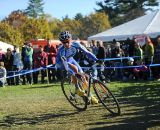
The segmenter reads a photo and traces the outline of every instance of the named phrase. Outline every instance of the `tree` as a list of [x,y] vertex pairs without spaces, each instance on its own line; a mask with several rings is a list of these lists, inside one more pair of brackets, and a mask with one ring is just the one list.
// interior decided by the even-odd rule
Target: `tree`
[[24,24],[27,19],[27,17],[23,11],[21,10],[18,10],[11,12],[11,14],[9,14],[9,16],[2,21],[4,21],[8,23],[9,23],[9,25],[13,26],[15,28],[19,28]]
[[24,42],[23,37],[20,32],[16,29],[15,29],[7,23],[5,22],[0,22],[0,41],[1,41],[12,44],[13,45],[15,45],[22,46],[22,45]]
[[110,23],[108,19],[108,16],[104,13],[93,13],[95,14],[91,14],[88,16],[84,17],[82,21],[81,21],[82,23],[80,31],[79,29],[79,34],[80,38],[85,39],[86,39],[90,36],[101,32],[105,30],[110,28],[110,26],[111,28]]
[[[105,30],[109,28],[110,28],[110,22],[109,24],[108,18],[105,13],[93,13],[95,14],[91,14],[88,16],[83,17],[83,15],[79,15],[79,14],[75,16],[75,19],[71,19],[67,17],[63,18],[63,20],[61,21],[54,22],[54,25],[52,22],[52,31],[54,34],[55,38],[58,38],[59,33],[62,31],[66,30],[70,31],[73,35],[73,39],[79,38],[80,39],[86,39],[89,37],[87,36],[93,35],[100,32]],[[51,23],[50,24],[51,26]]]
[[25,11],[25,12],[28,16],[33,18],[37,18],[44,15],[43,6],[44,5],[43,0],[29,0],[29,5]]
[[104,0],[104,2],[97,2],[97,5],[101,8],[96,10],[98,12],[105,12],[109,17],[110,22],[111,20],[111,25],[115,26],[131,20],[143,15],[144,15],[147,10],[153,10],[154,5],[155,6],[158,6],[159,4],[158,0]]
[[83,19],[83,15],[80,13],[78,13],[76,14],[74,19],[77,20],[82,20]]
[[52,37],[56,39],[58,39],[59,31],[60,33],[61,29],[60,25],[61,21],[57,19],[51,19],[53,20],[49,21],[49,24],[48,22],[50,31],[52,33]]
[[76,20],[68,18],[69,17],[65,17],[62,21],[63,22],[58,23],[59,28],[60,32],[63,31],[67,30],[71,32],[73,35],[73,39],[79,37],[78,34],[80,33],[78,33],[80,29],[80,22]]
[[29,41],[33,39],[47,39],[52,37],[52,35],[50,31],[48,21],[43,18],[36,19],[32,18],[31,18],[29,19],[28,19],[24,25],[23,24],[21,31],[22,29],[22,33],[26,42],[27,41],[29,40]]

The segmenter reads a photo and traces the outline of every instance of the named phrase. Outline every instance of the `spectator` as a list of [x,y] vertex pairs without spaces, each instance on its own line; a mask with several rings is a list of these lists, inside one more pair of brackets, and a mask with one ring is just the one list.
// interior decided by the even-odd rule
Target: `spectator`
[[143,50],[141,48],[139,43],[137,42],[135,42],[134,47],[136,49],[134,49],[135,63],[139,64],[137,63],[140,62],[141,63],[143,59]]
[[[93,61],[89,58],[88,57],[88,56],[83,53],[83,51],[77,49],[79,55],[79,59],[76,61],[79,61],[79,65],[85,68],[83,68],[84,70],[85,71],[87,67],[91,67],[93,63]],[[92,49],[90,48],[87,49],[87,50],[92,53]],[[84,44],[81,43],[81,46],[82,44],[85,48]]]
[[[160,36],[158,36],[157,39],[157,44],[155,48],[154,59],[154,63],[156,64],[160,64]],[[155,66],[154,68],[154,72],[155,78],[159,80],[160,78],[160,66]]]
[[[13,75],[13,57],[11,48],[9,48],[8,47],[7,52],[5,55],[5,60],[4,65],[7,71],[7,76],[14,76]],[[7,78],[7,81],[8,85],[14,85],[14,78],[12,77],[11,78]]]
[[131,58],[134,54],[134,45],[135,39],[131,40],[128,38],[127,39],[125,44],[129,45],[128,48],[128,53]]
[[106,56],[107,58],[111,58],[111,46],[109,45],[108,44],[106,49],[105,53],[106,51]]
[[[153,43],[152,42],[150,38],[151,37],[146,36],[148,37],[145,38],[146,42],[144,54],[145,60],[145,65],[149,65],[153,63],[154,49]],[[153,68],[154,67],[149,66],[149,70],[148,74],[151,80],[152,78],[153,80],[153,75],[152,75],[154,71]]]
[[49,81],[50,83],[56,80],[56,70],[55,67],[54,69],[55,65],[56,60],[55,62],[57,53],[56,47],[55,49],[51,44],[51,42],[52,41],[48,40],[47,44],[44,48],[44,52],[46,52],[48,56],[48,65],[52,65],[53,68],[48,68],[48,75]]
[[91,45],[92,53],[95,55],[97,55],[98,51],[98,46],[97,48],[96,41],[94,40],[92,40],[92,47]]
[[101,59],[99,62],[99,65],[97,65],[97,76],[104,84],[107,80],[108,83],[109,79],[106,80],[105,73],[104,75],[105,70],[104,72],[105,68],[104,67],[104,63]]
[[105,49],[103,45],[103,42],[101,41],[97,41],[98,52],[97,53],[96,57],[99,59],[105,59]]
[[4,62],[0,62],[0,87],[3,87],[5,85],[6,79],[6,69],[4,67]]
[[0,62],[4,62],[5,56],[6,55],[2,52],[2,48],[0,48]]
[[[105,61],[105,66],[108,67],[108,68],[104,70],[104,72],[106,79],[107,82],[111,82],[110,81],[112,75],[113,69],[110,69],[110,68],[112,65],[112,61],[108,60]],[[112,50],[111,45],[107,45],[106,52],[106,58],[111,58],[112,56]]]
[[[77,51],[75,55],[74,54],[74,58],[77,62],[81,62],[81,60],[84,54],[83,53],[81,50],[77,49]],[[80,41],[80,44],[86,47],[83,41]],[[78,42],[78,41],[77,40],[77,42]]]
[[132,58],[128,58],[128,59],[125,65],[123,66],[129,66],[131,67],[129,68],[124,68],[123,71],[123,81],[132,80],[134,78],[134,74],[133,69],[131,66],[135,65],[134,64],[134,59]]
[[[15,71],[15,74],[19,74],[19,72],[22,68],[23,67],[21,59],[21,55],[19,51],[19,48],[16,46],[14,46],[14,49],[12,55],[13,53],[13,71]],[[15,79],[15,84],[18,85],[19,85],[19,80],[20,80],[19,76],[16,76]]]
[[21,55],[23,64],[24,64],[25,52],[27,46],[27,42],[26,41],[22,47],[22,51]]
[[[23,66],[24,64],[23,70],[26,71],[32,70],[32,66],[33,58],[32,59],[33,55],[33,51],[32,44],[31,43],[27,43],[22,49],[23,53],[22,51],[23,56],[22,54],[23,59],[22,57],[23,61]],[[32,78],[30,73],[28,74],[26,74],[26,77],[29,84],[32,84]],[[26,84],[25,78],[25,74],[24,76],[23,74],[23,83],[21,84]]]
[[154,52],[154,47],[152,42],[150,38],[150,37],[147,36],[145,40],[146,40],[145,53],[144,51],[145,57],[145,64],[148,65],[152,64],[153,60]]
[[[116,41],[115,48],[112,49],[112,58],[121,58],[123,55],[123,51],[120,46],[120,44],[121,43],[117,42]],[[121,79],[122,77],[122,69],[120,68],[116,68],[115,71],[115,78],[117,79]],[[122,61],[120,60],[122,59],[118,59],[114,61],[114,66],[117,67],[122,67],[123,65]]]
[[136,80],[147,80],[148,78],[148,73],[149,75],[148,71],[149,71],[147,66],[142,63],[144,62],[138,62],[140,63],[136,64],[140,66],[133,69],[134,75]]
[[[26,41],[22,47],[22,51],[21,54],[22,64],[24,65],[25,63],[24,59],[25,57],[25,51],[27,46],[27,42]],[[25,81],[26,83],[25,79],[25,75],[22,75],[22,80],[23,78],[22,84],[25,85],[26,84]],[[24,66],[23,67],[23,71],[25,71],[24,68]]]
[[[104,67],[104,63],[102,60],[101,63],[96,67],[98,67],[97,71],[97,75],[99,79],[103,82],[107,82],[105,81],[110,82],[110,77],[107,75],[110,73],[107,69],[106,71]],[[105,60],[104,59],[106,58],[106,54],[105,49],[103,45],[103,42],[101,41],[97,41],[98,52],[96,57],[99,59]]]
[[158,36],[157,39],[157,46],[155,48],[155,54],[154,55],[155,63],[160,63],[160,36]]
[[[46,67],[48,63],[48,58],[47,54],[43,51],[43,47],[41,46],[39,46],[39,51],[37,52],[33,55],[34,61],[34,68]],[[44,83],[46,81],[44,80],[46,76],[46,71],[47,70],[43,69],[41,71],[41,83]],[[37,71],[33,73],[34,77],[33,75],[33,82],[36,84],[38,81],[38,77],[39,71]]]

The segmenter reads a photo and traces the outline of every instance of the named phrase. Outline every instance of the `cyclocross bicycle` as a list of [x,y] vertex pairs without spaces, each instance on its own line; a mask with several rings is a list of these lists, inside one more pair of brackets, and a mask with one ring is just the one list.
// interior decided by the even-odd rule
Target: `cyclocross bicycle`
[[[102,82],[98,79],[94,78],[92,75],[92,66],[88,71],[88,82],[89,84],[87,89],[86,92],[85,90],[86,94],[85,96],[80,96],[76,93],[76,89],[75,84],[74,85],[71,81],[71,77],[72,75],[67,74],[66,70],[65,73],[62,74],[61,86],[63,93],[70,104],[78,110],[81,111],[83,111],[87,109],[87,105],[89,104],[90,100],[90,94],[91,88],[92,86],[95,93],[99,100],[99,102],[103,104],[103,105],[111,114],[116,115],[120,115],[121,112],[119,104],[116,98],[107,85]],[[77,80],[78,86],[82,89],[83,89],[82,86],[83,82],[81,77],[75,75],[75,76]]]

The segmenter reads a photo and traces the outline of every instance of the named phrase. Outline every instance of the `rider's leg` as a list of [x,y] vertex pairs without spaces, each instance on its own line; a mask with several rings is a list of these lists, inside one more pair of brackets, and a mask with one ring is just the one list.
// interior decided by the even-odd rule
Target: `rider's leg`
[[86,95],[84,90],[83,90],[81,86],[80,87],[77,81],[77,77],[76,79],[75,74],[79,73],[78,70],[77,66],[71,63],[68,63],[68,71],[74,75],[71,75],[71,81],[74,85],[75,84],[76,89],[75,93],[76,91],[77,95],[81,96],[85,96]]
[[70,68],[76,73],[78,73],[82,75],[83,85],[83,87],[86,91],[88,87],[88,82],[86,78],[83,73],[84,73],[82,69],[78,63],[73,59],[73,58],[69,60],[68,63]]
[[[88,79],[87,75],[83,74],[82,76],[83,80],[83,82],[82,89],[85,89],[83,90],[79,89],[78,86],[77,81],[75,77],[76,76],[72,76],[71,78],[74,83],[75,83],[76,87],[77,88],[78,88],[77,91],[76,92],[79,96],[83,96],[86,95],[85,91],[84,90],[87,90],[88,86]],[[89,100],[91,103],[92,104],[98,104],[98,99],[97,101],[96,97],[94,97],[91,93],[91,91],[89,95]],[[73,70],[78,70],[74,68],[78,68],[75,66],[77,65],[71,64],[68,66],[72,67]],[[80,71],[81,73],[82,74],[83,72],[84,71]],[[81,69],[80,67],[79,71]],[[78,71],[77,73],[79,73]]]
[[[77,89],[77,93],[79,96],[83,96],[86,95],[84,91],[85,90],[86,90],[87,90],[88,86],[88,81],[87,80],[88,78],[83,74],[83,70],[82,69],[77,62],[73,59],[70,61],[68,61],[68,66],[70,71],[70,68],[72,72],[73,70],[73,73],[80,73],[81,74],[83,79],[83,83],[82,87],[84,87],[81,89],[85,89],[83,90],[79,89]],[[90,97],[91,99],[90,100],[92,104],[97,104],[98,102],[98,101],[91,93],[90,91]],[[75,87],[77,84],[78,86],[76,78],[74,77],[75,76],[71,77],[73,81],[75,83]]]

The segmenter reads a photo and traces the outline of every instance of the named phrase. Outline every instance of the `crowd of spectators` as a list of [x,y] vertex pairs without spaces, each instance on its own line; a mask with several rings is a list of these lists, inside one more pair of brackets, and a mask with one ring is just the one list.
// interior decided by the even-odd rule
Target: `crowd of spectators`
[[[92,43],[92,52],[100,59],[105,59],[105,64],[108,68],[103,70],[103,74],[105,75],[105,79],[108,80],[114,80],[112,79],[119,80],[148,80],[152,79],[159,80],[160,78],[160,65],[159,67],[160,61],[160,37],[159,35],[156,39],[152,39],[146,35],[145,39],[145,43],[143,46],[139,43],[137,39],[133,38],[134,39],[129,39],[129,37],[126,41],[120,42],[119,42],[115,40],[110,44],[106,43],[104,47],[102,42],[93,40]],[[156,64],[155,66],[153,65]]]
[[[103,59],[104,63],[97,68],[101,68],[96,70],[96,75],[100,80],[109,82],[109,81],[114,79],[117,80],[148,80],[149,78],[160,79],[160,66],[149,66],[152,64],[160,64],[160,36],[158,36],[156,40],[157,41],[153,41],[148,37],[145,38],[145,45],[141,46],[136,39],[128,39],[124,42],[120,42],[113,40],[112,44],[108,44],[103,45],[104,43],[100,41],[93,40],[90,45],[87,49],[93,53],[99,59]],[[5,82],[4,76],[11,77],[6,79],[7,83],[10,87],[11,85],[28,84],[35,84],[39,83],[39,76],[42,84],[47,82],[52,83],[60,79],[60,75],[59,71],[55,67],[56,62],[56,58],[58,46],[52,46],[49,39],[47,43],[44,47],[40,46],[37,50],[33,50],[31,43],[26,42],[22,48],[20,53],[18,46],[14,46],[14,50],[11,50],[11,48],[8,48],[6,53],[3,53],[0,47],[0,86],[4,86]],[[92,65],[92,61],[91,61],[79,50],[75,56],[75,58],[79,63],[83,67],[89,67]],[[47,65],[51,65],[49,68],[25,74],[21,76],[14,76],[14,75],[22,73],[29,71],[33,69],[37,69],[41,67],[46,67]],[[83,45],[86,46],[83,42],[79,42]],[[105,64],[106,68],[102,65]]]
[[[57,73],[54,66],[55,64],[55,60],[57,52],[57,48],[52,46],[50,42],[50,40],[48,40],[47,45],[43,46],[45,47],[40,46],[36,49],[33,49],[32,44],[29,42],[24,43],[20,54],[19,48],[18,46],[14,46],[14,50],[11,50],[11,48],[8,48],[6,53],[2,52],[2,50],[0,47],[0,73],[2,73],[4,74],[2,75],[0,74],[1,78],[0,76],[0,79],[2,79],[1,77],[5,77],[4,73],[3,69],[5,69],[7,71],[5,72],[7,77],[6,80],[7,85],[11,86],[14,85],[19,85],[20,83],[24,85],[27,84],[38,84],[39,74],[41,74],[41,83],[45,83],[48,80],[50,83],[55,81],[58,74]],[[48,65],[51,65],[50,68],[46,69],[42,69],[39,71],[34,71],[31,73],[27,73],[28,71],[35,70],[41,67],[45,67],[44,68]],[[5,82],[4,80],[0,85],[1,86],[3,86]],[[48,74],[48,79],[45,80],[45,76],[46,78]],[[13,75],[18,75],[19,74],[22,76],[15,76]]]

